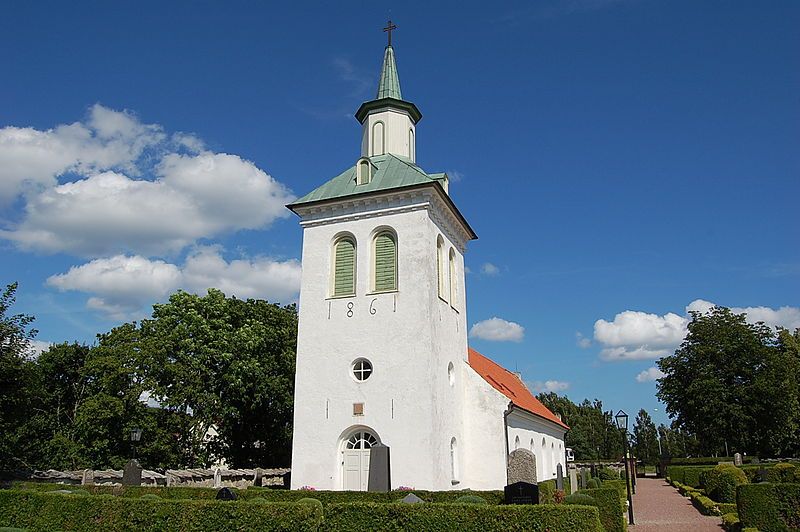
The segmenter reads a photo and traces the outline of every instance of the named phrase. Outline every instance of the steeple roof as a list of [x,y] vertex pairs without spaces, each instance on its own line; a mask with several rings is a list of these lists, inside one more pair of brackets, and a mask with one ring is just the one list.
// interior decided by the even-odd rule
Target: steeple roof
[[399,80],[393,49],[390,44],[385,50],[384,59],[380,76],[376,99],[389,98],[393,98],[398,100],[402,100],[401,90]]

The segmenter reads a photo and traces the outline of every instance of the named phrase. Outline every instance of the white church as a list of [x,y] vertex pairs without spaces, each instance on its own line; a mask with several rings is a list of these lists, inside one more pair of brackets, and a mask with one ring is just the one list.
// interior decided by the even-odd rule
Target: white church
[[554,478],[557,465],[565,462],[564,434],[569,428],[530,393],[518,376],[467,346],[464,252],[469,241],[478,238],[448,194],[449,180],[445,173],[428,173],[416,164],[416,127],[422,116],[416,105],[402,98],[391,37],[384,54],[376,99],[362,103],[355,115],[363,128],[360,155],[354,165],[287,207],[300,217],[303,229],[302,282],[300,290],[291,489],[308,486],[318,490],[366,490],[371,446],[381,443],[390,447],[391,484],[429,490],[502,489],[506,484],[507,453],[523,447],[535,454],[537,480]]

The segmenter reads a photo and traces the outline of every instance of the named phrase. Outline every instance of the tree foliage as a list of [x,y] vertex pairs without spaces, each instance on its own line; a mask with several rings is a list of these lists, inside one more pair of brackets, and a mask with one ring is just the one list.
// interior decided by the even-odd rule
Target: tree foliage
[[632,444],[634,456],[641,460],[646,464],[657,464],[660,458],[659,449],[658,432],[652,418],[646,410],[640,409],[635,420],[633,428],[633,440]]
[[798,385],[800,378],[799,330],[792,333],[785,331],[775,332],[763,323],[749,324],[743,314],[735,314],[728,308],[716,307],[705,314],[693,312],[687,337],[673,355],[662,358],[656,363],[666,375],[659,380],[657,396],[666,406],[677,427],[698,436],[701,453],[709,455],[723,454],[728,449],[728,455],[736,451],[769,456],[792,454],[800,450],[798,431],[800,420]]
[[623,450],[621,434],[614,424],[612,411],[604,411],[602,403],[598,398],[590,402],[587,398],[579,404],[575,404],[565,396],[560,396],[553,392],[539,394],[538,399],[551,411],[561,414],[563,420],[570,428],[565,437],[565,445],[573,449],[577,460],[619,459],[623,454]]

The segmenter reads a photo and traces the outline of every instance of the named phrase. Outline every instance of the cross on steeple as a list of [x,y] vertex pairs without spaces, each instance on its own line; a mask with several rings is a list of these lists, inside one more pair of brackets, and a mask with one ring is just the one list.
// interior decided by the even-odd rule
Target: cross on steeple
[[390,33],[398,27],[389,19],[387,22],[387,27],[383,28],[383,31],[388,33],[388,46],[391,47],[392,45],[392,33]]

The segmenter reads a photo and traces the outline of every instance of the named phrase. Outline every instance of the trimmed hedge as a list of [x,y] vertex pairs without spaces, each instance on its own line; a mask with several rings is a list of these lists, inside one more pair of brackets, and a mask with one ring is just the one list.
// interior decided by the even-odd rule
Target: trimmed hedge
[[800,484],[788,483],[779,484],[767,483],[759,483],[757,484],[742,485],[737,488],[737,511],[743,527],[754,527],[763,532],[780,532],[800,530]]
[[602,487],[607,488],[614,488],[618,490],[620,499],[623,500],[627,500],[627,495],[626,480],[607,480],[602,482]]
[[624,509],[623,504],[619,497],[619,491],[615,488],[598,488],[594,489],[585,489],[577,492],[588,495],[594,499],[599,511],[600,516],[600,520],[606,532],[621,532],[627,529],[627,524],[623,516]]
[[[734,457],[693,457],[689,458],[672,458],[669,462],[673,465],[709,465],[713,466],[718,464],[721,462],[734,462]],[[745,455],[742,459],[743,463],[750,463],[754,457]]]
[[700,476],[701,484],[711,499],[718,502],[725,503],[735,503],[736,499],[736,488],[738,485],[747,484],[748,480],[745,474],[742,470],[735,466],[727,464],[720,464],[712,469],[703,471]]
[[184,500],[145,500],[126,497],[115,497],[106,495],[83,496],[15,490],[0,490],[0,526],[12,526],[44,531],[59,530],[85,531],[108,530],[178,530],[185,531],[228,530],[234,522],[239,529],[280,531],[297,530],[313,530],[319,526],[323,517],[320,509],[313,506],[281,503],[263,504],[258,505],[224,501]]
[[505,505],[491,506],[435,504],[394,504],[353,503],[349,504],[331,504],[326,507],[323,530],[332,532],[362,530],[398,531],[417,530],[436,532],[450,532],[454,530],[461,532],[549,531],[568,532],[603,532],[597,508],[589,506],[571,505]]
[[734,511],[733,513],[727,513],[722,516],[722,525],[725,530],[729,532],[739,532],[741,529],[741,523],[737,515]]
[[556,480],[548,480],[546,481],[542,481],[538,483],[539,499],[540,504],[555,504],[554,496],[556,489]]
[[598,476],[602,481],[613,480],[619,480],[620,476],[619,472],[615,469],[610,468],[606,467],[601,467],[598,471]]

